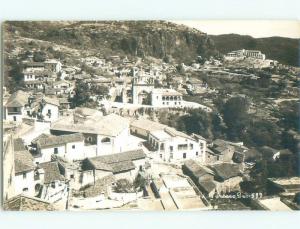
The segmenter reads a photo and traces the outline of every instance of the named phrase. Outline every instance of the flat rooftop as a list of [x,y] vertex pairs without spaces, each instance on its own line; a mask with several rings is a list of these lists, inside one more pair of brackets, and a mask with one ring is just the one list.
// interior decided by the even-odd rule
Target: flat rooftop
[[272,211],[288,211],[292,210],[285,204],[280,200],[280,197],[273,197],[275,198],[271,198],[258,200],[258,202],[264,206],[268,209]]
[[153,136],[157,139],[162,140],[171,138],[171,135],[170,135],[163,130],[155,130],[157,131],[152,131],[151,134]]
[[195,191],[194,189],[186,178],[182,176],[178,175],[174,174],[176,175],[162,175],[162,179],[165,186],[165,187],[170,191],[161,195],[163,204],[167,207],[166,210],[174,210],[174,206],[179,210],[190,210],[203,209],[208,207],[203,203],[203,202],[200,197]]

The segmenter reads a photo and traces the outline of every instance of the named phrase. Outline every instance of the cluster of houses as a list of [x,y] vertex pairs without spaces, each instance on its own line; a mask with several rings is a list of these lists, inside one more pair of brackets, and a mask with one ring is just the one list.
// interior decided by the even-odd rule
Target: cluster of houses
[[19,90],[18,90],[6,99],[4,97],[4,104],[3,108],[4,120],[10,122],[21,123],[24,118],[37,119],[52,122],[58,119],[59,115],[61,109],[59,99],[55,97],[50,97],[46,96],[42,93],[33,94]]
[[[183,96],[189,93],[196,94],[208,91],[208,85],[197,78],[189,77],[169,81],[166,76],[177,70],[173,65],[147,65],[139,67],[126,57],[112,56],[108,58],[88,57],[80,59],[89,68],[100,69],[110,77],[87,74],[77,67],[63,66],[59,60],[47,60],[43,62],[24,62],[23,78],[26,89],[17,91],[11,94],[4,93],[3,104],[3,113],[5,134],[3,143],[4,175],[4,200],[7,209],[52,210],[63,204],[62,210],[68,208],[71,191],[86,198],[103,195],[110,200],[117,181],[124,179],[133,183],[141,173],[149,179],[152,190],[156,196],[162,195],[165,210],[170,197],[178,201],[173,201],[178,209],[184,209],[184,193],[190,193],[190,204],[203,208],[210,204],[207,200],[223,194],[240,191],[240,183],[247,177],[245,173],[263,154],[253,149],[249,149],[241,142],[231,142],[220,139],[210,141],[197,134],[187,134],[163,124],[141,117],[126,117],[113,113],[103,111],[100,106],[95,109],[83,107],[70,108],[69,100],[74,94],[75,81],[81,80],[91,87],[109,87],[109,98],[99,98],[95,95],[90,96],[96,100],[109,99],[113,101],[120,97],[122,103],[159,108],[183,108],[189,106],[203,109],[209,112],[211,108],[201,105],[197,106],[184,100]],[[182,175],[164,174],[158,179],[148,174],[153,163],[181,168]],[[262,147],[261,152],[271,160],[275,161],[291,154],[288,150],[277,150],[270,147]],[[243,56],[265,60],[264,54],[254,51],[242,50],[227,55],[231,57]],[[286,193],[286,181],[269,180],[273,185],[280,186],[278,192]],[[22,128],[25,122],[33,128],[23,131],[16,131],[16,127]],[[200,69],[194,63],[192,69]],[[198,200],[203,193],[204,199]],[[156,189],[162,187],[161,191]]]
[[[87,108],[77,108],[73,110],[72,115],[59,117],[50,122],[50,128],[31,140],[29,144],[24,142],[23,138],[10,138],[10,144],[7,140],[5,146],[10,146],[4,153],[11,156],[10,160],[13,170],[9,168],[5,171],[11,171],[10,179],[15,180],[8,185],[14,189],[13,196],[22,195],[39,198],[53,204],[67,198],[69,189],[79,190],[88,185],[92,185],[107,180],[105,193],[107,194],[116,180],[123,179],[133,181],[139,172],[147,168],[149,159],[142,142],[153,152],[153,157],[163,162],[178,162],[188,159],[197,159],[201,161],[205,161],[206,140],[200,136],[196,135],[191,136],[164,125],[147,120],[130,120],[115,114],[104,115],[100,111]],[[26,102],[23,100],[21,111],[25,113]],[[136,137],[141,140],[134,143],[130,142]],[[5,199],[12,197],[8,193]],[[47,101],[43,96],[40,101]],[[110,176],[114,179],[106,179]]]

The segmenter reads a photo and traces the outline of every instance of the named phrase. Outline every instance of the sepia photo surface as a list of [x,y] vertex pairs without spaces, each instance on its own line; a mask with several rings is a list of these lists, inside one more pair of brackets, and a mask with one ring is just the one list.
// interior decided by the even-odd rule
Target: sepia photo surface
[[2,197],[4,210],[23,211],[64,211],[113,210],[167,211],[254,210],[285,211],[299,210],[300,204],[299,147],[299,50],[300,24],[296,21],[196,21],[8,21],[2,24],[4,65],[2,81],[3,151]]

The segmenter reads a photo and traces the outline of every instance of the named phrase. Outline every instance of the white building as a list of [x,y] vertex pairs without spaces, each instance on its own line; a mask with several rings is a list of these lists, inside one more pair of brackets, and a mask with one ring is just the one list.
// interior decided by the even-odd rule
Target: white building
[[14,179],[15,185],[15,195],[21,194],[25,194],[29,196],[34,196],[35,194],[35,188],[34,171],[34,167],[32,155],[26,150],[22,151],[15,151],[14,157],[15,155],[15,175]]
[[45,68],[55,73],[57,73],[61,72],[62,68],[62,65],[60,61],[54,59],[52,60],[46,60],[44,63]]
[[44,97],[41,102],[42,106],[41,113],[45,121],[49,121],[52,122],[58,119],[59,115],[59,100],[56,98]]
[[82,164],[83,164],[82,169],[84,171],[93,171],[94,178],[93,181],[96,180],[96,176],[104,172],[113,174],[116,180],[121,179],[127,179],[133,181],[137,174],[140,169],[144,167],[146,160],[146,155],[141,148],[136,150],[128,151],[115,154],[108,155],[89,158],[85,159]]
[[152,106],[157,107],[179,107],[183,105],[182,102],[182,94],[173,89],[153,89],[151,93],[151,102]]
[[84,159],[86,156],[84,150],[84,139],[83,135],[79,133],[63,135],[58,136],[43,134],[38,137],[32,141],[32,146],[35,151],[33,154],[35,158],[35,163],[40,163],[47,162],[51,161],[51,156],[56,155],[66,159],[70,161]]
[[200,136],[196,135],[190,136],[182,132],[180,132],[172,128],[167,127],[162,130],[156,130],[150,132],[148,142],[150,145],[157,153],[162,160],[167,161],[181,160],[197,158],[204,162],[205,160],[206,144],[206,140]]
[[266,57],[265,54],[261,53],[261,51],[257,50],[249,50],[241,49],[243,50],[238,50],[230,52],[225,55],[225,58],[229,59],[232,58],[251,58],[265,60]]
[[96,121],[93,117],[93,119],[88,119],[82,122],[75,122],[73,117],[69,117],[64,119],[59,120],[51,125],[51,133],[56,135],[72,133],[82,133],[84,136],[86,145],[94,145],[96,148],[96,156],[97,156],[122,152],[125,147],[127,146],[130,135],[129,130],[129,122],[127,119],[115,114],[110,114],[110,115],[98,117]]
[[141,119],[130,122],[130,130],[132,134],[143,138],[147,140],[150,146],[157,152],[157,156],[162,159],[166,161],[178,160],[190,158],[198,158],[205,162],[206,143],[206,139],[199,135],[193,134],[190,136],[160,123],[151,121],[146,119]]
[[44,170],[44,179],[42,185],[42,190],[40,194],[40,198],[51,203],[53,203],[57,201],[62,199],[66,199],[68,194],[68,186],[66,183],[65,177],[60,173],[59,167],[57,162],[55,161],[51,161],[53,162],[47,162],[39,164],[39,167]]
[[71,94],[71,93],[74,89],[74,84],[68,81],[64,80],[59,80],[61,81],[56,81],[52,83],[52,86],[55,90],[57,95],[58,94],[67,94],[67,95]]
[[25,107],[28,103],[29,94],[23,91],[19,90],[11,95],[8,99],[6,103],[5,105],[4,103],[4,120],[10,121],[21,122],[23,118],[26,113],[25,111]]

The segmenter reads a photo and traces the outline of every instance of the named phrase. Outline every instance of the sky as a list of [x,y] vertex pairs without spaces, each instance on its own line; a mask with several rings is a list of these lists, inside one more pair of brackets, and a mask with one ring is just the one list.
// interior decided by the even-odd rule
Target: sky
[[227,34],[234,33],[244,35],[249,35],[256,38],[265,37],[277,36],[295,38],[300,38],[300,21],[292,20],[186,20],[182,21],[171,21],[179,24],[183,24],[197,29],[208,34],[212,35]]

